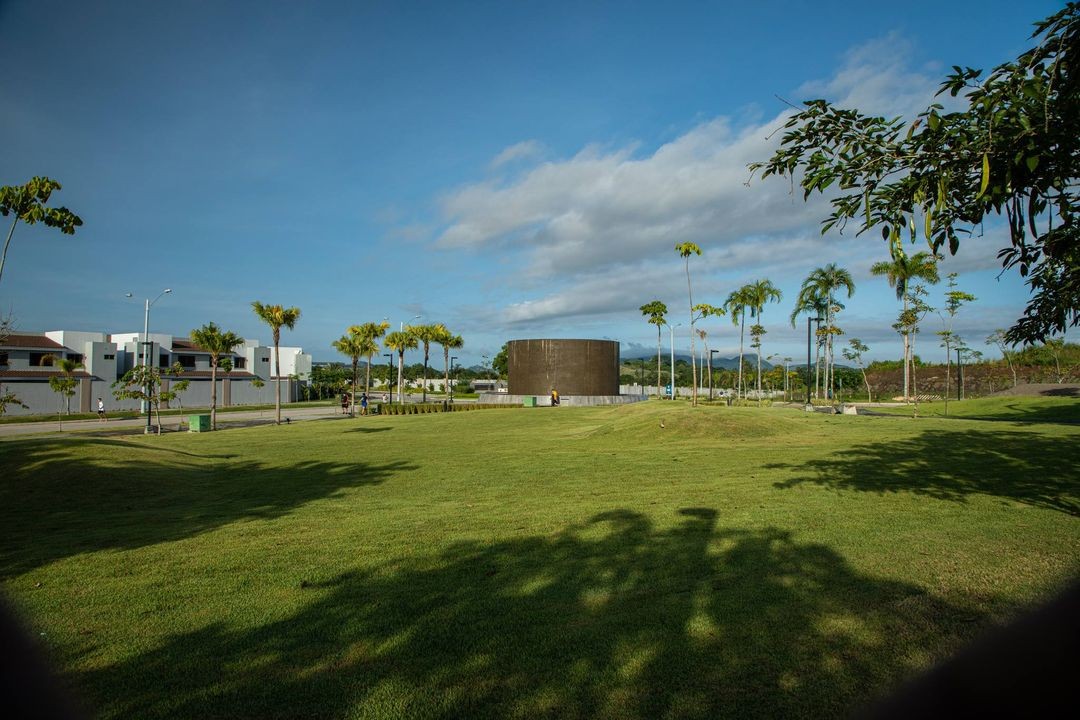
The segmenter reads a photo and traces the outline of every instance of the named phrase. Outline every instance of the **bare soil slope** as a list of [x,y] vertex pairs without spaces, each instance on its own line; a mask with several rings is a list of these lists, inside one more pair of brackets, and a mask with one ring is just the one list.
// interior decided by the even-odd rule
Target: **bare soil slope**
[[1059,397],[1075,397],[1080,398],[1080,384],[1072,383],[1021,383],[1014,388],[1010,388],[994,393],[995,396],[1036,396]]

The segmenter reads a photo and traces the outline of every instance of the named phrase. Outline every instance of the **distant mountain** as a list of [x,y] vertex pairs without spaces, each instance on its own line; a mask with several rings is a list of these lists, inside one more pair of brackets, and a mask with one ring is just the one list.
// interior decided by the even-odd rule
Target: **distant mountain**
[[[655,368],[656,353],[647,354],[638,352],[619,356],[621,365],[632,365],[636,366],[639,360],[652,360]],[[715,355],[712,360],[713,369],[738,369],[738,356],[723,358]],[[756,369],[756,354],[749,353],[744,356],[744,362]],[[675,353],[676,361],[690,362],[690,354]],[[665,350],[662,354],[662,360],[665,367],[670,363],[670,352]],[[761,366],[763,371],[772,369],[773,365],[763,358]]]

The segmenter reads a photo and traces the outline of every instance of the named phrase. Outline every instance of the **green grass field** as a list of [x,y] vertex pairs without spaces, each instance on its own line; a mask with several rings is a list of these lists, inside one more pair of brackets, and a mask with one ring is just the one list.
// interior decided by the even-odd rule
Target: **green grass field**
[[[1080,427],[1068,423],[989,420],[810,415],[783,409],[704,407],[655,402],[612,408],[568,408],[340,419],[191,435],[15,439],[0,441],[0,574],[4,587],[71,687],[100,718],[310,718],[601,717],[611,718],[818,717],[844,714],[1058,589],[1080,570]],[[1055,399],[1060,415],[1076,400]]]

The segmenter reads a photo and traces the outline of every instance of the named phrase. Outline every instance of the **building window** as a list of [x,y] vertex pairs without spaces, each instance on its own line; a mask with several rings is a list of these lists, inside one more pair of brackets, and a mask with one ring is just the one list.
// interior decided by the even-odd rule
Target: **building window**
[[159,356],[159,368],[165,368],[169,367],[169,355],[165,353],[161,353]]
[[51,353],[39,352],[29,352],[29,364],[31,367],[53,365],[55,358]]
[[183,369],[191,369],[195,368],[196,364],[195,357],[194,355],[178,355],[177,360]]
[[103,354],[103,359],[108,361],[109,360],[115,360],[115,354],[105,354],[104,356]]
[[233,357],[233,365],[235,369],[242,370],[246,368],[246,358],[238,357]]
[[9,357],[7,352],[0,352],[0,366],[7,366],[9,361],[8,359]]
[[261,358],[262,363],[263,362],[267,362],[268,363],[270,359],[268,358],[270,357],[263,357],[265,358]]
[[73,361],[77,363],[83,363],[83,355],[78,353],[68,353],[68,359]]

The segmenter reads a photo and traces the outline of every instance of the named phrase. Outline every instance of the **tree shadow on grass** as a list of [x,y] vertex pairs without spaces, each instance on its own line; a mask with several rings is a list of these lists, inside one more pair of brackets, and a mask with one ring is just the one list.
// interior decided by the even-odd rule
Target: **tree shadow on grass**
[[360,433],[365,434],[385,432],[394,428],[387,426],[373,426],[371,427],[358,427],[345,430],[342,433]]
[[[1040,405],[1025,401],[1018,401],[1005,404],[996,409],[971,415],[964,415],[961,419],[1000,421],[1047,424],[1073,424],[1080,423],[1080,403]],[[1046,391],[1042,395],[1050,395],[1052,391]]]
[[0,444],[0,462],[4,469],[0,487],[0,579],[11,577],[61,558],[104,549],[130,549],[194,536],[245,518],[275,518],[311,501],[331,496],[345,488],[377,484],[396,473],[416,467],[403,461],[378,465],[356,462],[303,461],[283,466],[236,459],[232,454],[198,454],[161,446],[148,446],[101,438],[66,438],[58,439],[13,440]]
[[912,585],[863,577],[827,546],[800,543],[782,530],[717,530],[714,509],[683,509],[671,529],[655,529],[646,516],[621,510],[604,513],[555,535],[522,537],[495,543],[465,542],[434,554],[323,578],[311,577],[301,585],[311,598],[292,616],[241,629],[223,621],[170,637],[156,648],[96,669],[70,673],[67,678],[106,717],[342,718],[347,717],[771,718],[839,716],[959,645],[976,631],[988,608],[973,602],[945,602]]
[[1080,515],[1080,468],[1076,461],[1076,440],[1071,437],[1055,437],[1020,431],[953,431],[934,429],[913,437],[896,440],[872,442],[797,463],[774,463],[765,467],[790,471],[794,477],[775,485],[785,489],[809,482],[835,488],[881,493],[916,493],[944,500],[961,502],[973,494],[996,496],[1039,507]]

